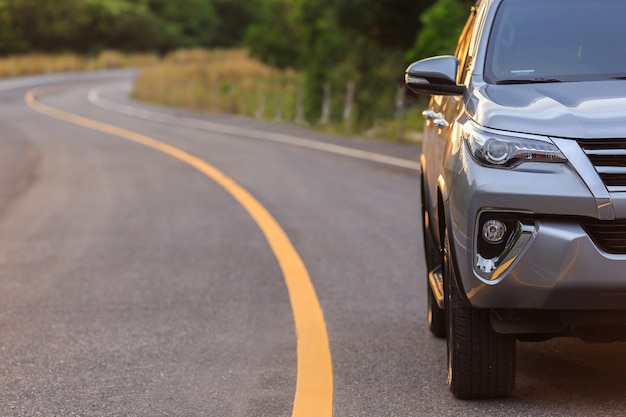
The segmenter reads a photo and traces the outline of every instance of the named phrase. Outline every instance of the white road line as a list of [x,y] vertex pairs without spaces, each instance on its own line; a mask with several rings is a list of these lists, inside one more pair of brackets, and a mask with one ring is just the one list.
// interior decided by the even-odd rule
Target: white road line
[[367,151],[360,150],[351,148],[283,134],[268,132],[222,124],[180,116],[157,112],[113,102],[102,97],[97,88],[92,88],[88,94],[88,100],[95,106],[130,116],[158,122],[171,124],[221,133],[268,141],[306,148],[379,163],[386,165],[420,171],[420,166],[418,162]]
[[102,70],[87,72],[75,72],[65,73],[43,74],[25,76],[21,76],[13,78],[0,79],[0,92],[22,88],[53,84],[73,82],[94,81],[98,81],[106,79],[121,77],[127,78],[137,71],[133,69],[115,69],[111,70]]

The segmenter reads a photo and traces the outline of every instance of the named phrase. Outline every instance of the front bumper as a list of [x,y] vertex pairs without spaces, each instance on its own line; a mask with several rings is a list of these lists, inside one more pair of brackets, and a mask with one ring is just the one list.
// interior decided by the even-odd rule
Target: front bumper
[[[501,309],[547,310],[626,310],[626,254],[609,254],[598,247],[580,223],[579,218],[599,218],[597,200],[575,166],[567,164],[526,163],[512,170],[493,169],[476,164],[462,147],[462,168],[454,180],[448,201],[449,227],[459,283],[469,303],[476,308]],[[479,232],[478,217],[485,212],[517,213],[524,219],[526,239],[498,272],[497,279],[488,279],[477,269],[477,236]],[[609,196],[617,216],[626,217],[619,208],[626,206],[626,193],[614,193]]]
[[520,255],[515,261],[494,284],[485,282],[477,277],[473,269],[469,271],[471,288],[466,293],[468,299],[473,306],[482,308],[523,309],[558,309],[605,310],[626,309],[626,256],[608,254],[599,250],[579,223],[569,220],[535,220],[533,234]]

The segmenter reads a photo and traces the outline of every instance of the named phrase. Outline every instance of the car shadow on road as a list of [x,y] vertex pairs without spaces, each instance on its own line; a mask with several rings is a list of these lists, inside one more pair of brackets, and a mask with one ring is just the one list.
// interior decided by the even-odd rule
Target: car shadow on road
[[[510,397],[503,399],[464,401],[455,399],[445,386],[445,341],[427,335],[424,328],[425,338],[419,342],[421,349],[428,348],[437,356],[434,364],[432,356],[423,356],[418,361],[421,377],[415,379],[416,386],[411,388],[429,400],[414,405],[412,416],[426,415],[435,408],[440,416],[560,416],[623,416],[626,405],[626,343],[589,344],[575,338],[559,338],[539,343],[517,342],[517,376],[515,389]],[[407,389],[397,386],[398,392]],[[435,364],[439,369],[433,369]]]
[[517,383],[514,397],[525,402],[551,403],[553,409],[556,404],[567,405],[568,409],[586,409],[595,404],[605,415],[610,414],[613,410],[621,416],[626,408],[626,355],[626,343],[620,342],[605,344],[589,344],[577,339],[561,338],[539,343],[518,343]]

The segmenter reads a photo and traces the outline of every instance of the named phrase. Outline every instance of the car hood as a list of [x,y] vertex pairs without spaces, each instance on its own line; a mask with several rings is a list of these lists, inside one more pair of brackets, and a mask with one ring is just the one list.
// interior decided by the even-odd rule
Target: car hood
[[467,107],[470,117],[483,126],[496,129],[557,137],[578,138],[626,138],[626,81],[612,80],[611,81],[567,82],[539,84],[504,85],[483,85],[473,89]]

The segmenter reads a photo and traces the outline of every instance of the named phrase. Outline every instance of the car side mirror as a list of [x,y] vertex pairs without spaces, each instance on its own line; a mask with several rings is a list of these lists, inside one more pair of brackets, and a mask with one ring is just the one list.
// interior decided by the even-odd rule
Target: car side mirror
[[455,56],[438,56],[418,61],[410,65],[407,69],[405,75],[405,81],[408,88],[414,92],[419,94],[434,95],[461,95],[465,92],[465,87],[461,85],[457,85],[456,81],[459,62]]

